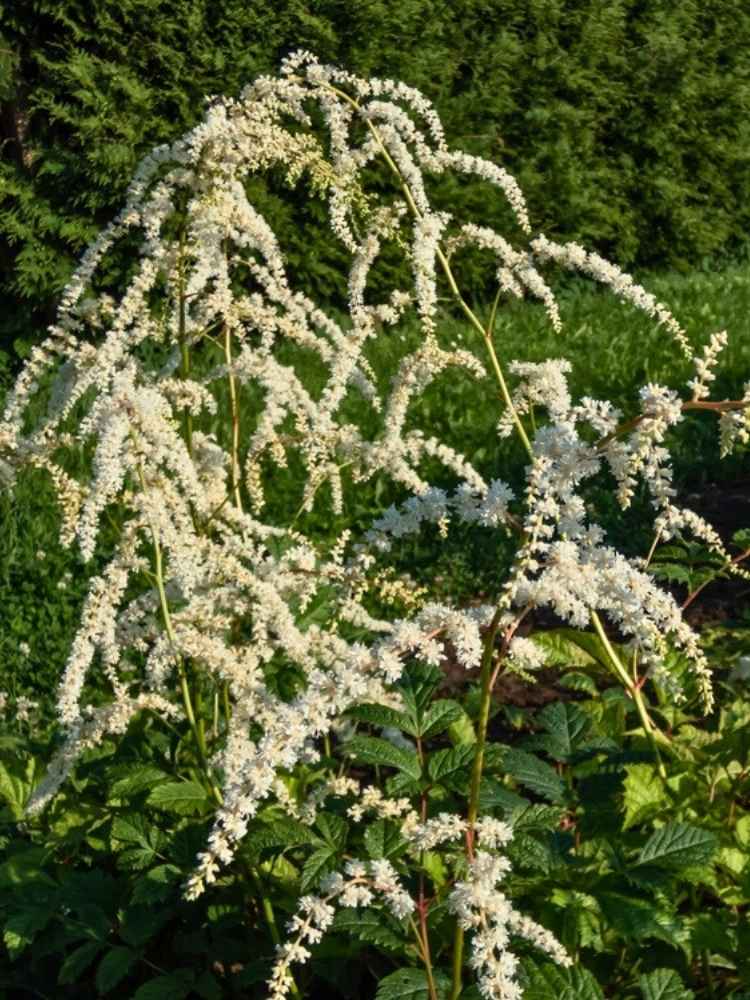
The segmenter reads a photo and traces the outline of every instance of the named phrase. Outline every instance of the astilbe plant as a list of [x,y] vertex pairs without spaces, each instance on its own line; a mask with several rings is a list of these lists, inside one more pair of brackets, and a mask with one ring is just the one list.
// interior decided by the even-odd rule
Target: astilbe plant
[[[689,357],[689,341],[670,312],[614,265],[574,244],[560,245],[532,232],[522,193],[503,168],[450,148],[429,100],[400,82],[359,79],[301,52],[287,59],[278,78],[259,78],[236,100],[212,100],[201,125],[142,161],[121,213],[84,254],[45,343],[34,350],[6,401],[0,436],[5,475],[26,464],[49,472],[60,502],[63,541],[94,557],[104,514],[117,508],[120,528],[114,550],[90,588],[59,688],[58,711],[65,741],[28,807],[34,813],[54,795],[83,752],[125,729],[139,711],[186,717],[216,809],[211,832],[186,886],[187,897],[197,898],[233,858],[258,808],[268,799],[308,821],[329,795],[354,797],[348,815],[398,818],[411,851],[397,863],[355,860],[323,881],[319,895],[303,895],[268,981],[272,997],[296,991],[292,970],[332,923],[334,906],[381,905],[412,925],[435,997],[423,883],[415,896],[409,863],[440,844],[454,876],[446,902],[456,918],[452,997],[461,990],[464,930],[472,933],[471,959],[483,996],[509,998],[521,995],[511,937],[522,936],[565,965],[568,958],[549,932],[518,912],[498,887],[508,867],[502,851],[513,830],[478,812],[491,691],[501,669],[530,673],[544,661],[542,648],[516,630],[542,607],[577,629],[595,628],[655,747],[659,739],[642,693],[645,677],[653,677],[680,699],[684,683],[711,708],[711,684],[705,656],[672,597],[657,586],[643,564],[614,550],[583,496],[589,480],[608,476],[623,509],[641,483],[650,491],[657,540],[691,533],[721,552],[721,540],[706,523],[675,504],[666,438],[688,409],[719,412],[724,448],[747,436],[746,399],[711,403],[708,391],[724,335],[711,338],[685,396],[658,384],[642,388],[639,414],[627,422],[607,400],[571,398],[565,361],[500,366],[493,318],[501,296],[537,297],[559,327],[558,305],[541,269],[549,263],[587,274],[654,319]],[[295,803],[281,777],[318,758],[321,746],[358,705],[398,714],[404,705],[398,682],[409,660],[439,666],[447,647],[465,670],[480,669],[481,699],[466,812],[434,815],[425,794],[395,800],[350,778],[331,779],[311,805]],[[517,539],[516,557],[501,588],[481,607],[455,608],[416,593],[403,616],[385,621],[374,610],[382,566],[404,537],[434,523],[444,536],[458,520]],[[326,206],[332,240],[350,254],[347,320],[339,321],[291,281],[271,223],[255,210],[246,183],[252,175],[272,173],[308,187]],[[461,453],[409,419],[413,401],[448,368],[463,369],[497,413],[499,435],[517,434],[528,456],[522,497],[499,478],[488,481]],[[298,501],[301,513],[328,505],[341,515],[347,491],[385,474],[405,495],[357,538],[346,534],[331,548],[303,532],[303,520],[271,517],[274,472],[292,460],[306,471]],[[447,170],[493,185],[513,210],[520,249],[496,231],[432,208],[428,179]],[[490,256],[499,289],[489,323],[483,323],[460,295],[460,258],[467,246]],[[386,386],[367,360],[373,340],[388,336],[410,312],[418,316],[421,342],[401,359]],[[437,321],[439,291],[449,295],[482,340],[484,353],[441,343]],[[385,252],[399,253],[413,281],[372,303],[367,276]],[[209,745],[196,696],[209,686],[224,709],[224,738]],[[294,665],[304,681],[284,697],[267,679],[278,663]],[[357,394],[378,421],[374,434],[353,422],[346,403]],[[313,392],[299,358],[314,356],[327,372],[323,388]],[[85,482],[69,475],[68,455],[78,448],[91,456]],[[324,624],[304,624],[304,612],[325,592],[329,613]],[[455,482],[450,491],[430,485],[423,471],[438,462]],[[689,667],[677,680],[665,667],[667,650],[676,648]],[[87,704],[86,683],[94,673],[112,696]],[[227,397],[229,427],[214,432],[217,401]],[[128,256],[132,263],[121,286],[112,277],[115,263]],[[630,663],[609,639],[606,624],[630,647]]]

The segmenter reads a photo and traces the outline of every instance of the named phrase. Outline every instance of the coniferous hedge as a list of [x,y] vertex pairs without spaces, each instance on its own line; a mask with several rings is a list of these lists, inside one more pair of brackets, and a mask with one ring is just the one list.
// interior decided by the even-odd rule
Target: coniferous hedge
[[[0,353],[35,337],[49,320],[72,263],[98,229],[114,215],[138,159],[153,146],[178,135],[201,116],[206,94],[235,93],[259,73],[274,70],[283,54],[303,46],[362,75],[392,75],[415,84],[435,100],[449,132],[466,150],[495,158],[516,174],[529,199],[534,224],[555,236],[580,239],[629,266],[686,266],[742,242],[750,214],[750,60],[750,9],[745,0],[541,0],[263,0],[29,0],[0,2]],[[336,254],[307,241],[298,252],[319,292],[336,291]],[[492,217],[504,209],[492,200],[470,205],[461,190],[445,189],[445,202]],[[481,270],[469,276],[473,292],[481,292]],[[287,218],[290,235],[301,220]]]

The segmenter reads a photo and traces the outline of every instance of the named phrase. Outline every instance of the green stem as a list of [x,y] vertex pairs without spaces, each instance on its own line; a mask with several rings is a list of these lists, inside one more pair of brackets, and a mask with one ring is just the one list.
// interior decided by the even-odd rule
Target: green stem
[[[272,904],[266,893],[261,879],[256,869],[250,866],[246,866],[247,872],[255,887],[257,895],[261,902],[264,918],[274,945],[279,946],[282,941]],[[301,1000],[301,995],[294,979],[291,978],[290,993],[297,1000]]]
[[667,772],[661,757],[657,741],[657,735],[658,730],[650,716],[640,687],[633,682],[608,637],[599,616],[596,612],[591,612],[591,619],[592,623],[612,665],[614,671],[633,700],[642,723],[643,728],[656,759],[658,772],[663,781],[667,781]]
[[417,926],[412,917],[410,917],[409,921],[416,940],[419,952],[425,966],[425,970],[428,982],[428,989],[431,1000],[438,1000],[438,995],[434,978],[426,931],[424,937]]

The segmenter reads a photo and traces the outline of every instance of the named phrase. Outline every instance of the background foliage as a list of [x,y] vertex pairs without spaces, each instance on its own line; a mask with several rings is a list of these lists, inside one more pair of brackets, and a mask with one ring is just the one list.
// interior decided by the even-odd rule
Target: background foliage
[[[677,5],[661,0],[462,0],[426,4],[420,0],[379,0],[353,4],[335,0],[276,0],[272,3],[198,0],[29,0],[23,3],[0,2],[0,268],[0,351],[21,350],[52,319],[56,298],[76,258],[103,223],[113,217],[137,161],[149,149],[180,134],[200,118],[207,93],[235,94],[259,73],[275,70],[282,55],[301,45],[362,75],[388,75],[406,80],[434,98],[452,141],[466,150],[496,159],[515,172],[529,200],[534,224],[551,235],[580,239],[626,266],[683,266],[731,248],[744,238],[750,218],[749,131],[750,65],[744,56],[750,39],[750,10],[742,0],[725,0],[709,5],[690,0]],[[323,255],[323,245],[296,245],[290,263],[305,261],[314,290],[325,295],[335,290],[334,264]],[[453,180],[444,189],[445,202],[498,219],[501,200],[459,190]],[[482,275],[478,272],[469,284],[480,294]],[[295,231],[289,215],[282,242]]]

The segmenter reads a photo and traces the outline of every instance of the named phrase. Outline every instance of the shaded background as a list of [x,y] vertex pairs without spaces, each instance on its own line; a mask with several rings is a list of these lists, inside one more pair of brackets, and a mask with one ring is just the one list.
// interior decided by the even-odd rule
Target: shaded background
[[[260,73],[275,71],[282,55],[302,46],[361,75],[394,76],[418,87],[435,101],[452,144],[499,161],[516,174],[529,200],[534,227],[559,238],[577,238],[629,268],[688,268],[736,251],[745,239],[749,214],[750,7],[742,0],[682,0],[460,0],[432,3],[421,0],[120,0],[8,0],[0,6],[0,369],[8,370],[52,319],[58,295],[84,247],[117,210],[138,160],[154,145],[176,137],[201,118],[205,94],[234,94]],[[458,209],[499,222],[504,206],[444,182],[442,196]],[[336,285],[329,260],[307,257],[309,290],[326,297]],[[483,297],[483,273],[465,275],[471,295]],[[294,226],[289,225],[289,250],[294,267]]]

